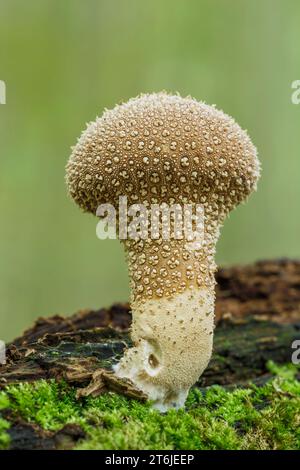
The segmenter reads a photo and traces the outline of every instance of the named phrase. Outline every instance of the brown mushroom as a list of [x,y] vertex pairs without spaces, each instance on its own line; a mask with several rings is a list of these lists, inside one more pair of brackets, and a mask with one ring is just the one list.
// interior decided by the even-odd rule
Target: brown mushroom
[[[200,246],[190,249],[185,238],[177,239],[173,234],[168,241],[161,236],[155,238],[122,240],[127,255],[131,288],[132,329],[131,333],[134,346],[126,351],[115,371],[118,376],[128,378],[148,395],[156,407],[162,410],[183,405],[189,389],[197,380],[206,367],[211,357],[214,325],[215,248],[221,226],[228,213],[248,197],[255,188],[260,172],[256,150],[246,132],[241,129],[232,118],[215,108],[188,97],[173,96],[166,93],[154,93],[137,97],[108,111],[87,126],[74,148],[67,166],[67,183],[71,196],[83,210],[96,214],[97,208],[101,203],[112,203],[117,209],[120,196],[127,196],[129,204],[143,203],[148,209],[152,204],[169,205],[200,204],[203,208],[204,238]],[[171,217],[171,225],[175,223]]]

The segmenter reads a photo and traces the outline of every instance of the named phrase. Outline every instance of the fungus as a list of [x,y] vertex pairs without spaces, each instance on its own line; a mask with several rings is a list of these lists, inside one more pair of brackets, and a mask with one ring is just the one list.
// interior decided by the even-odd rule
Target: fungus
[[[190,249],[186,239],[171,235],[169,241],[161,237],[140,239],[132,238],[122,240],[127,257],[131,289],[132,331],[133,346],[127,350],[115,369],[116,375],[129,379],[151,399],[155,407],[163,411],[171,407],[183,407],[189,389],[198,379],[207,366],[212,352],[214,322],[215,248],[221,226],[228,213],[249,196],[256,186],[260,171],[256,150],[246,132],[230,117],[214,107],[187,97],[173,96],[163,92],[142,95],[105,112],[102,116],[89,124],[74,147],[67,166],[66,179],[70,195],[83,210],[95,214],[100,204],[110,203],[117,207],[120,196],[126,196],[130,204],[143,203],[147,208],[154,204],[180,204],[201,204],[203,211],[204,237],[200,245]],[[176,225],[172,217],[171,224]]]

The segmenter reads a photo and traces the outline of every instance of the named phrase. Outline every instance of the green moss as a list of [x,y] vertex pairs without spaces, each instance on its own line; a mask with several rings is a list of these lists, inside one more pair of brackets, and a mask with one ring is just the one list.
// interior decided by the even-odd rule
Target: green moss
[[0,451],[9,447],[10,439],[10,438],[7,432],[6,432],[9,427],[10,427],[9,422],[2,418],[0,418]]
[[[8,387],[0,395],[1,408],[9,408],[17,415],[28,421],[39,424],[43,429],[56,431],[68,423],[77,423],[85,430],[87,438],[78,445],[78,449],[182,449],[186,450],[203,449],[300,449],[300,383],[295,379],[296,368],[292,366],[278,367],[270,362],[269,368],[275,375],[274,379],[262,387],[252,386],[246,389],[237,389],[229,392],[218,386],[209,387],[204,395],[197,388],[190,391],[185,410],[171,410],[163,415],[151,409],[149,404],[145,404],[111,393],[107,393],[96,398],[87,398],[80,401],[76,400],[74,389],[62,383],[40,381],[33,384],[23,384]],[[5,423],[3,428],[0,420],[0,436],[5,436]]]
[[[3,419],[0,414],[0,450],[5,449],[9,446],[10,439],[9,436],[6,431],[9,429],[10,425],[8,421],[4,419]],[[3,391],[1,394],[0,392],[0,411],[9,407],[9,400],[7,396]]]

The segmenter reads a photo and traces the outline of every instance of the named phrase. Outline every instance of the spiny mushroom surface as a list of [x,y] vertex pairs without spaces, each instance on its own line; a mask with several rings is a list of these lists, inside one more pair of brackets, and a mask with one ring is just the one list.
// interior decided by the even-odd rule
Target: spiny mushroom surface
[[[129,378],[138,388],[142,389],[160,410],[183,406],[189,389],[197,380],[208,364],[212,350],[214,323],[215,249],[220,227],[229,212],[248,197],[255,188],[260,172],[256,150],[246,132],[241,129],[232,118],[213,107],[188,97],[184,98],[163,93],[154,93],[137,97],[108,111],[87,126],[74,148],[68,163],[66,179],[71,196],[83,210],[96,214],[99,204],[112,203],[117,210],[120,196],[127,196],[129,204],[141,203],[150,208],[152,204],[181,204],[200,204],[203,208],[204,239],[199,247],[192,249],[185,238],[177,239],[172,235],[168,241],[161,236],[156,239],[130,239],[122,240],[127,255],[131,287],[132,331],[133,347],[127,350],[115,370],[117,376]],[[175,223],[171,216],[171,226]]]

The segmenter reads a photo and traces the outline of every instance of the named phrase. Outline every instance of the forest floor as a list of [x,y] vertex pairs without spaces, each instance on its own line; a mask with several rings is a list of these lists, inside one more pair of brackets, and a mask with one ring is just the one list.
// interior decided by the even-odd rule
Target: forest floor
[[129,330],[131,318],[128,304],[117,304],[108,309],[81,311],[69,317],[57,316],[38,319],[34,326],[7,346],[7,363],[0,367],[0,448],[17,449],[180,449],[186,450],[203,449],[300,449],[300,368],[292,363],[293,342],[300,339],[300,261],[286,260],[260,261],[251,265],[220,269],[217,274],[216,325],[213,356],[207,369],[190,392],[185,408],[162,414],[152,409],[145,397],[128,382],[115,378],[112,369],[130,343]]

